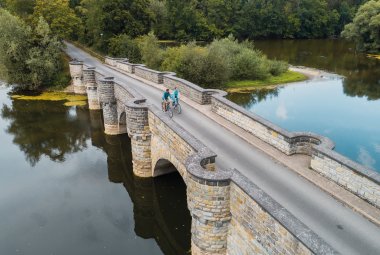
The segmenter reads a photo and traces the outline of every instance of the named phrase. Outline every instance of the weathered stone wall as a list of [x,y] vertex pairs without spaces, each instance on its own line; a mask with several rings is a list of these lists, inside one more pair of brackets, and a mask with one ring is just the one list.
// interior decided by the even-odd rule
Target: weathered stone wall
[[163,80],[164,86],[165,86],[170,89],[174,89],[176,86],[179,90],[181,95],[183,95],[200,104],[210,104],[211,102],[211,95],[217,91],[213,90],[206,90],[186,80],[177,77],[172,74],[167,74],[163,76]]
[[79,94],[86,94],[86,88],[84,84],[83,83],[83,62],[81,61],[70,61],[69,64],[70,73],[74,87],[74,93]]
[[312,133],[289,132],[254,114],[218,95],[212,95],[212,111],[242,128],[288,155],[297,154],[295,153],[312,155],[310,166],[312,170],[316,171],[351,192],[379,208],[380,208],[380,175],[376,172],[356,163],[341,155],[333,151],[334,145],[328,138],[316,135]]
[[105,58],[105,63],[111,66],[116,67],[117,67],[118,60],[119,61],[128,61],[128,59],[126,58],[114,58],[107,56]]
[[127,127],[128,133],[131,139],[132,147],[132,154],[133,170],[134,174],[140,177],[152,177],[151,168],[152,170],[151,147],[151,131],[149,130],[148,109],[146,106],[142,106],[136,105],[129,103],[126,107],[126,113]]
[[130,63],[126,61],[117,61],[117,63],[116,68],[117,68],[125,72],[133,74],[135,73],[135,67],[138,66],[146,66],[141,64],[136,64]]
[[380,176],[379,174],[356,163],[333,151],[324,148],[320,146],[316,146],[313,151],[311,162],[311,168],[331,180],[353,193],[377,207],[380,208]]
[[104,122],[105,133],[109,135],[117,135],[119,132],[118,123],[117,104],[114,92],[114,82],[113,77],[106,77],[99,80],[99,87],[98,91],[99,95],[99,99],[102,106]]
[[93,67],[87,67],[83,69],[83,84],[86,88],[86,90],[88,101],[88,105],[90,110],[97,110],[101,109],[101,108],[98,95],[96,79],[96,74],[95,70],[97,70]]
[[231,255],[250,254],[338,254],[332,248],[307,227],[280,205],[255,185],[237,171],[235,171],[232,177],[230,192],[231,208],[232,219],[229,229],[228,237],[227,254]]
[[134,71],[135,75],[147,80],[158,84],[162,84],[163,82],[163,76],[165,73],[150,69],[140,65],[141,66],[136,66],[134,67]]
[[245,112],[241,110],[230,101],[221,97],[216,96],[212,98],[212,111],[235,124],[250,133],[256,136],[266,142],[272,145],[281,151],[288,155],[292,154],[293,152],[290,135],[287,131],[283,130],[269,122],[263,119],[258,116],[253,116],[253,114],[249,112]]

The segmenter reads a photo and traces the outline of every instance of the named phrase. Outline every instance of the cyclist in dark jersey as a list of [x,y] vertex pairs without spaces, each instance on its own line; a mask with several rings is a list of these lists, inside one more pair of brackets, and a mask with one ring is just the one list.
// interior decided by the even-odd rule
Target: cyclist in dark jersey
[[168,104],[170,104],[170,100],[171,96],[169,90],[170,89],[166,89],[163,94],[162,99],[162,110],[166,112],[168,107]]

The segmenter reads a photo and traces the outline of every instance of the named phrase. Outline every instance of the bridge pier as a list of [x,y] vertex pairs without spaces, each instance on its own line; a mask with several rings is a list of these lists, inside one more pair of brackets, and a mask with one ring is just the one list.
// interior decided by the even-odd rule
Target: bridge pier
[[151,132],[149,128],[148,113],[148,108],[144,106],[132,105],[126,105],[126,113],[127,127],[128,133],[131,139],[132,157],[133,167],[133,171],[136,176],[143,177],[152,177],[152,170],[151,147]]
[[90,110],[100,110],[101,108],[99,100],[97,82],[96,84],[95,71],[95,67],[89,67],[83,69],[83,85],[85,86],[87,94],[88,100],[88,105]]
[[104,126],[104,130],[105,134],[111,135],[115,135],[119,134],[118,121],[117,106],[116,99],[114,93],[114,82],[113,77],[106,77],[99,80],[99,99],[103,110]]
[[74,87],[74,93],[79,94],[86,94],[86,88],[84,84],[82,79],[83,77],[83,62],[81,61],[71,61],[69,64],[70,71],[70,75],[71,75]]
[[230,205],[230,181],[207,181],[191,175],[189,175],[187,186],[187,193],[188,205],[192,218],[192,238],[191,250],[193,255],[217,255],[226,254],[227,248],[227,237],[229,224],[231,220]]

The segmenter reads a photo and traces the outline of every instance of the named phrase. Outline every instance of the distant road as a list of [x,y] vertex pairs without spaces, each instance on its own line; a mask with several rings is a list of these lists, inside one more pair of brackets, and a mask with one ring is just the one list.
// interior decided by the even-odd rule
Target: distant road
[[[224,168],[236,168],[272,197],[328,243],[342,254],[380,255],[380,228],[368,221],[358,214],[347,208],[312,184],[246,141],[237,136],[187,104],[182,103],[183,114],[174,116],[174,120],[186,130],[205,144],[217,154],[217,166]],[[71,44],[67,44],[67,53],[73,58],[83,61],[87,64],[95,67],[100,71],[114,77],[116,81],[128,87],[132,87],[146,98],[150,104],[154,104],[159,108],[161,104],[161,97],[163,92],[155,88],[116,71],[103,64],[98,60]]]

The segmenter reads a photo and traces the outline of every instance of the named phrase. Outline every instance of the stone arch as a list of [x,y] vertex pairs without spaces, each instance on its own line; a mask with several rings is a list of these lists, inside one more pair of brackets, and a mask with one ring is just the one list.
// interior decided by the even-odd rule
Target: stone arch
[[121,112],[119,115],[118,120],[118,124],[119,130],[120,132],[128,130],[127,129],[126,118],[126,114],[125,112]]
[[162,158],[159,158],[153,168],[153,177],[155,177],[171,173],[176,172],[178,172],[177,168],[175,167],[173,163],[166,159]]

